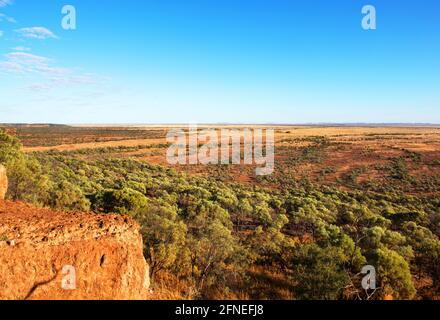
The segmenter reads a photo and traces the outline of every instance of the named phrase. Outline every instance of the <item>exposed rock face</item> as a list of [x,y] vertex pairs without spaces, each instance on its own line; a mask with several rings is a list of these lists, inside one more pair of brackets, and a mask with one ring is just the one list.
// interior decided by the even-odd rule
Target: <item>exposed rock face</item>
[[148,267],[143,256],[142,240],[136,223],[128,217],[116,215],[102,215],[83,213],[64,213],[43,209],[38,209],[26,204],[0,201],[0,299],[35,299],[39,300],[80,299],[143,299],[147,298],[149,284]]
[[6,173],[6,170],[4,166],[0,164],[0,200],[3,200],[5,197],[7,191],[8,185],[8,181]]

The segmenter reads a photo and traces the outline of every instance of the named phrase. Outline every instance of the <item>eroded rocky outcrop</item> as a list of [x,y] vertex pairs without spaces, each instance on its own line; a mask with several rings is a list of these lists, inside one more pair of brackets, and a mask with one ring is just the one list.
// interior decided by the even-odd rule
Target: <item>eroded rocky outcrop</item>
[[101,215],[86,213],[66,213],[36,208],[28,204],[4,201],[0,200],[0,299],[143,299],[147,298],[149,282],[147,265],[143,256],[142,241],[138,225],[128,217],[117,215]]

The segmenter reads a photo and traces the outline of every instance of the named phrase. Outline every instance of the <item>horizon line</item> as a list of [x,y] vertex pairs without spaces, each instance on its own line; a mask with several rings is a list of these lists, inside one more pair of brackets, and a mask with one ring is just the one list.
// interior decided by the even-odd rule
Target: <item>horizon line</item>
[[63,123],[41,122],[5,122],[0,124],[0,126],[27,126],[25,125],[34,126],[73,126],[71,127],[80,126],[137,126],[181,126],[196,125],[205,126],[209,125],[226,126],[242,126],[246,125],[255,126],[440,126],[440,123],[418,122],[312,122],[290,123],[278,123],[274,122],[260,123],[232,122],[204,122],[196,123],[192,122],[170,123],[92,123]]

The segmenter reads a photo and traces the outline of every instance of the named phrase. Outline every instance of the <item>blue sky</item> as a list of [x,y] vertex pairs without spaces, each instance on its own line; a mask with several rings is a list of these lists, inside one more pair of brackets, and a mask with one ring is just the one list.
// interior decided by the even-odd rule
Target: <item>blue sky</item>
[[[440,2],[433,0],[337,0],[331,1],[303,0],[73,0],[0,0],[0,122],[63,123],[260,123],[361,122],[421,122],[440,123]],[[377,29],[368,31],[361,29],[361,8],[368,4],[375,5],[377,12]],[[63,30],[61,8],[67,4],[76,6],[77,30]]]

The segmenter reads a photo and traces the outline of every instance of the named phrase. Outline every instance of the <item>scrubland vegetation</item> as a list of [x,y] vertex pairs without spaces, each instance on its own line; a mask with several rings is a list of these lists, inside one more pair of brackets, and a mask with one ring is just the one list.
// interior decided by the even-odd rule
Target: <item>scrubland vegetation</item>
[[148,131],[135,128],[123,128],[125,129],[106,127],[74,127],[62,125],[33,125],[28,126],[24,125],[16,125],[11,127],[16,133],[16,135],[24,145],[29,147],[54,146],[62,144],[95,143],[99,143],[109,141],[121,141],[135,139],[156,138],[161,137],[167,133],[164,129],[150,130]]
[[[318,182],[337,171],[324,163],[316,180],[297,178],[295,169],[305,163],[321,164],[325,160],[327,148],[349,148],[343,144],[335,144],[322,137],[308,137],[301,148],[278,147],[278,151],[285,157],[275,175],[260,179],[251,184],[238,182],[212,173],[228,173],[224,166],[210,167],[211,177],[196,176],[132,158],[112,158],[108,149],[73,152],[46,152],[23,154],[19,139],[0,132],[0,162],[7,166],[10,183],[8,198],[62,210],[128,214],[140,222],[144,243],[144,254],[151,267],[152,285],[159,298],[325,299],[382,299],[390,296],[396,299],[438,298],[440,285],[440,203],[438,180],[432,177],[413,177],[408,169],[421,161],[417,153],[405,152],[404,157],[391,157],[383,164],[368,165],[346,173],[339,178],[337,186]],[[368,264],[376,267],[378,290],[365,292],[361,286],[361,268]],[[368,169],[379,173],[380,179],[361,184],[359,178]],[[99,152],[106,156],[84,160],[83,154]],[[433,159],[432,167],[438,166],[439,159]],[[133,151],[119,148],[118,152]]]

